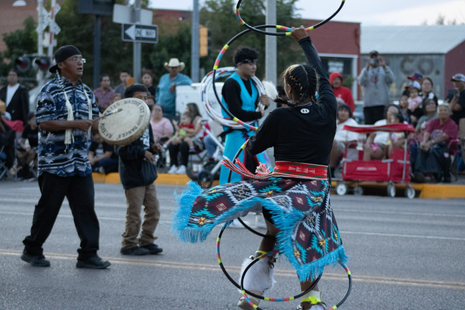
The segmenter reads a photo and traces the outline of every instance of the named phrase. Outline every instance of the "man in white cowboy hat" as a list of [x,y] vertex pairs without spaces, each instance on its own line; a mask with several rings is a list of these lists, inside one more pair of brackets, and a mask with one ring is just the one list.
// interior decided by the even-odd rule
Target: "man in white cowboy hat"
[[175,103],[176,97],[176,85],[191,85],[192,81],[189,77],[185,75],[180,73],[185,67],[185,63],[181,62],[176,58],[171,58],[169,62],[164,64],[165,68],[170,72],[162,76],[157,87],[156,94],[156,103],[162,105],[164,109],[164,117],[171,119],[175,119],[176,107]]

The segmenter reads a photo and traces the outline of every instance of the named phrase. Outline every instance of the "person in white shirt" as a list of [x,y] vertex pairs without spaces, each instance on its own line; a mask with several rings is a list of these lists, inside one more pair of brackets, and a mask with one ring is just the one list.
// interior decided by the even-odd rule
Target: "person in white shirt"
[[[364,153],[363,160],[381,160],[385,155],[386,144],[387,145],[390,138],[390,132],[377,132],[370,134],[365,144],[364,149]],[[383,126],[391,123],[393,113],[396,115],[400,113],[400,110],[398,106],[394,104],[389,104],[385,111],[385,119],[383,119],[378,121],[373,125],[378,126]]]
[[331,177],[334,177],[334,173],[335,167],[340,163],[341,157],[344,153],[346,147],[352,142],[356,142],[358,138],[358,133],[353,132],[343,129],[344,125],[353,126],[358,125],[356,121],[352,118],[352,113],[350,108],[347,104],[343,104],[338,107],[337,114],[337,127],[333,142],[333,146],[331,150],[330,159],[330,163]]
[[23,125],[26,126],[28,122],[29,106],[29,95],[27,89],[23,85],[19,84],[19,75],[17,71],[12,68],[8,73],[7,81],[8,83],[7,87],[3,87],[0,91],[0,99],[6,103],[6,112],[10,113],[12,122],[13,121],[19,120],[23,121]]

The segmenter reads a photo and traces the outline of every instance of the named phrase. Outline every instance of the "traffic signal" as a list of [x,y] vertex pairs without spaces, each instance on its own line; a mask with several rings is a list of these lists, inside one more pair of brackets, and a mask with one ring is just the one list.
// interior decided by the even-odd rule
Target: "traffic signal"
[[30,69],[31,65],[31,61],[30,61],[29,57],[25,56],[21,56],[15,60],[17,70],[22,73],[26,72]]
[[48,71],[48,70],[50,67],[50,61],[48,57],[39,57],[35,59],[34,58],[34,62],[37,66],[39,70],[44,71]]
[[201,25],[199,27],[200,34],[199,32],[199,56],[202,57],[208,56],[209,52],[210,52],[211,42],[211,33],[210,29]]

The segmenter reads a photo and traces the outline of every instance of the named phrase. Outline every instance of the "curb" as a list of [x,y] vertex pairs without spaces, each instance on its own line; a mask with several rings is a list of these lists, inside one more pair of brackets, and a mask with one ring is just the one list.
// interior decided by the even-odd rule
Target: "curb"
[[[442,199],[465,198],[465,185],[428,184],[411,184],[416,191],[420,191],[419,199]],[[154,184],[161,185],[184,185],[191,180],[187,175],[169,174],[158,174],[158,177]],[[96,173],[92,173],[94,183],[107,184],[121,184],[120,180],[119,173],[111,173],[107,175]],[[366,182],[359,182],[360,186],[382,188],[386,188],[386,183]],[[396,189],[403,189],[405,185],[396,184]],[[333,189],[338,183],[333,180],[332,185]],[[214,187],[219,184],[216,179],[213,184]]]

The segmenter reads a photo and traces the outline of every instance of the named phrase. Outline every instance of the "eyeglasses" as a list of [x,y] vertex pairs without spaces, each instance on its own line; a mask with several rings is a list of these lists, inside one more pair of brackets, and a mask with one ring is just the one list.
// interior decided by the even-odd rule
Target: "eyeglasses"
[[73,62],[77,63],[82,62],[84,64],[86,63],[86,59],[81,57],[76,56],[68,59],[71,60]]

